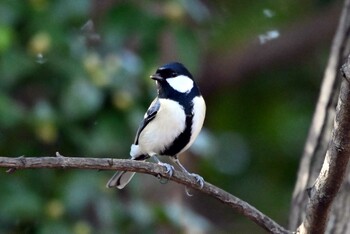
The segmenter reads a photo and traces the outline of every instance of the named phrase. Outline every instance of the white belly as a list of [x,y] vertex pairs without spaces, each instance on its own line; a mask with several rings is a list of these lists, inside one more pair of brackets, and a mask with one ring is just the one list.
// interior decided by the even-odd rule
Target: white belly
[[139,137],[139,147],[141,152],[152,155],[153,154],[158,154],[164,150],[167,146],[171,144],[174,139],[184,130],[186,117],[185,113],[183,109],[177,102],[167,99],[159,99],[160,103],[160,108],[157,113],[155,118],[147,125],[141,133]]
[[[160,103],[160,108],[157,113],[155,118],[144,128],[139,137],[138,144],[131,155],[136,155],[147,154],[151,155],[158,154],[171,144],[185,129],[186,117],[184,110],[177,102],[167,99],[159,99]],[[194,106],[193,109],[194,117],[193,115],[191,137],[189,143],[178,153],[181,153],[191,146],[201,130],[204,121],[205,113],[205,103],[203,98],[196,97],[193,101]]]

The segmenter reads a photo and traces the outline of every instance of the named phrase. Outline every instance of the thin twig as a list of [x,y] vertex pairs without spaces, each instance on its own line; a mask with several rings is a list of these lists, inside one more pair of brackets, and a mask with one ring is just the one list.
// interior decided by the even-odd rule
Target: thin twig
[[[160,175],[164,177],[168,175],[164,167],[153,163],[119,159],[103,158],[65,157],[60,155],[60,157],[19,157],[15,158],[7,157],[0,157],[0,168],[14,168],[14,170],[36,168],[45,168],[84,169],[107,170],[124,170],[150,174],[156,176]],[[270,233],[291,233],[278,224],[270,218],[246,202],[219,188],[207,182],[206,181],[202,189],[200,187],[195,178],[191,177],[180,171],[175,171],[173,175],[170,179],[171,180],[197,190],[217,199],[251,220]]]

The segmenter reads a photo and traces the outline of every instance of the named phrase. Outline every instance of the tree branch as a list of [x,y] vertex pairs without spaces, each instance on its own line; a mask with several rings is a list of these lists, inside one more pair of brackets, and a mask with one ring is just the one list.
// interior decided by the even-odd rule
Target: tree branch
[[321,89],[307,139],[304,147],[304,151],[300,161],[298,174],[291,204],[291,208],[289,220],[289,228],[294,230],[302,223],[309,198],[306,193],[306,189],[312,186],[319,175],[328,148],[328,144],[331,138],[331,134],[337,101],[341,84],[339,69],[350,52],[349,44],[350,22],[350,0],[345,0],[343,8],[335,36],[334,37],[330,54],[322,83]]
[[[62,169],[87,169],[110,170],[121,170],[138,172],[166,178],[168,176],[164,167],[154,163],[144,162],[129,160],[106,158],[95,158],[73,157],[64,157],[58,154],[57,157],[19,157],[15,158],[9,157],[0,157],[0,168],[9,168],[8,172],[12,172],[19,169],[55,168]],[[257,224],[268,232],[277,234],[284,233],[292,233],[279,225],[270,218],[246,202],[219,188],[205,181],[204,187],[201,189],[196,181],[193,177],[189,176],[184,173],[176,170],[170,180],[171,180],[184,185],[190,188],[195,189],[208,195],[231,207],[239,213],[245,216]]]
[[345,176],[350,155],[350,56],[347,62],[342,68],[342,71],[345,79],[343,79],[337,104],[336,115],[334,122],[334,127],[332,136],[326,155],[321,171],[313,187],[311,188],[310,193],[311,197],[306,210],[306,216],[298,231],[300,233],[324,233],[326,228],[329,214],[332,203],[338,192]]

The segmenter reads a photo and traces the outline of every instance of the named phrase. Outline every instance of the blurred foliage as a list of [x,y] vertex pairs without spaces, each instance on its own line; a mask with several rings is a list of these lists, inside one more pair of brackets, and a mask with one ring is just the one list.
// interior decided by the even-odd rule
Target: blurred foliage
[[[288,29],[289,25],[331,5],[332,1],[230,1],[222,0],[210,3],[198,0],[141,1],[29,0],[1,0],[0,5],[0,156],[36,156],[53,155],[57,151],[68,156],[111,157],[126,158],[139,122],[149,103],[156,94],[155,87],[148,77],[162,63],[174,60],[182,61],[196,76],[207,53],[242,47],[270,30]],[[282,224],[286,224],[288,209],[299,158],[310,122],[330,44],[326,44],[301,61],[255,73],[232,86],[224,88],[214,94],[207,95],[208,112],[204,130],[192,148],[192,155],[181,159],[193,170],[204,176],[206,180],[246,200]],[[79,170],[43,170],[17,171],[14,175],[1,174],[0,179],[0,233],[149,233],[262,233],[260,228],[209,198],[196,193],[194,197],[185,197],[183,187],[171,183],[163,185],[148,176],[139,176],[123,191],[107,190],[104,186],[111,173]],[[271,38],[267,43],[273,43],[276,38]]]

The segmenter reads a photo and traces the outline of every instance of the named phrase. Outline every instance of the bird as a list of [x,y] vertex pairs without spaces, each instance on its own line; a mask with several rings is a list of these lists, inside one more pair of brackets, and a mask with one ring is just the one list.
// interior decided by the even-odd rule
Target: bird
[[[173,162],[177,164],[182,171],[188,175],[193,176],[202,188],[204,184],[204,179],[197,174],[188,172],[184,166],[179,161],[178,156],[190,147],[197,137],[202,128],[204,122],[206,111],[206,105],[198,87],[195,82],[192,75],[183,64],[176,62],[171,62],[159,67],[154,74],[149,77],[155,81],[157,88],[157,96],[150,105],[143,118],[136,133],[135,142],[131,145],[130,154],[132,160],[144,161],[147,159],[152,158],[160,165],[164,166],[171,177],[175,168],[171,165],[166,163],[162,163],[157,157],[168,156]],[[128,184],[135,174],[135,172],[124,171],[120,171],[115,173],[105,186],[108,188],[114,188],[122,189]]]

